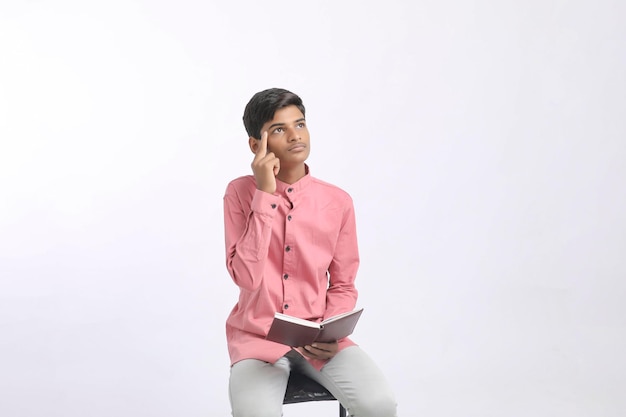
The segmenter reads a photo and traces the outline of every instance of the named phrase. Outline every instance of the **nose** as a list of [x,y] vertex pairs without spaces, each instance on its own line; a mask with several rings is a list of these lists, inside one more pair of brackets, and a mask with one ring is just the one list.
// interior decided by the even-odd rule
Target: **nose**
[[300,140],[300,133],[297,129],[293,128],[289,128],[287,132],[288,134],[288,141],[290,141],[291,142]]

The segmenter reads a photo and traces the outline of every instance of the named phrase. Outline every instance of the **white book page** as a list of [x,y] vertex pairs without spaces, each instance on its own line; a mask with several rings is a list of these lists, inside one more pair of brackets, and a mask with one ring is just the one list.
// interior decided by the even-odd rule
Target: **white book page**
[[340,314],[336,316],[329,318],[325,320],[321,323],[322,325],[326,324],[331,323],[340,319],[347,316],[351,315],[360,311],[364,309],[362,308],[359,309]]
[[281,320],[313,328],[320,328],[319,324],[308,320],[295,317],[276,312],[275,314],[275,318],[281,319]]

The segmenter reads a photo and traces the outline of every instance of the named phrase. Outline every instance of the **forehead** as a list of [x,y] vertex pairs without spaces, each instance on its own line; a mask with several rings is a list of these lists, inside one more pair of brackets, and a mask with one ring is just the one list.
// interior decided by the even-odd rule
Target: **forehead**
[[291,105],[280,109],[276,111],[272,120],[266,122],[266,124],[287,123],[293,122],[304,118],[304,116],[297,106]]

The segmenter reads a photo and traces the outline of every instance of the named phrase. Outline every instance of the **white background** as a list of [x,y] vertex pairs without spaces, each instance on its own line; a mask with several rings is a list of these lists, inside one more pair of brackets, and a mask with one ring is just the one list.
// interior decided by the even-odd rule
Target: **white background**
[[[224,320],[238,296],[224,266],[222,195],[228,180],[250,172],[251,156],[240,116],[253,93],[269,87],[285,87],[303,96],[312,138],[311,173],[346,189],[355,200],[362,259],[358,283],[364,314],[353,338],[378,361],[397,392],[400,416],[559,416],[620,417],[626,415],[626,34],[626,7],[623,1],[328,1],[211,2],[199,1],[4,1],[0,5],[0,409],[2,417],[229,416]],[[285,416],[336,415],[336,403],[285,406]]]

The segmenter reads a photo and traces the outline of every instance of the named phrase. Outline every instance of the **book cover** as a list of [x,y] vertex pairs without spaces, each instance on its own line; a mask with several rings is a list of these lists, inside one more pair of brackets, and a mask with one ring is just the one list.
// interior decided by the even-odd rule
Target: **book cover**
[[363,310],[362,308],[329,318],[319,323],[286,315],[280,313],[276,313],[266,339],[294,347],[299,347],[311,344],[316,341],[323,342],[332,342],[348,336],[352,333],[359,319]]

